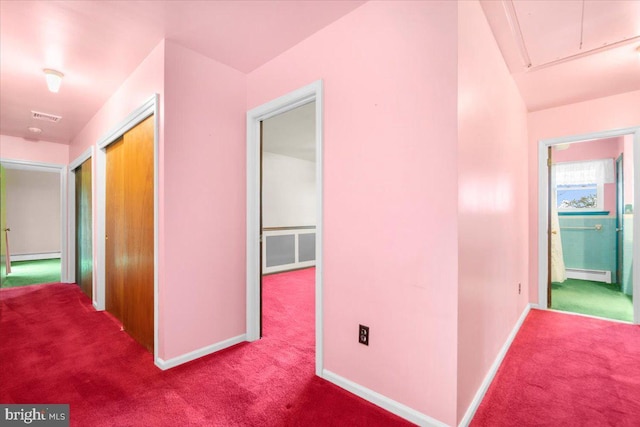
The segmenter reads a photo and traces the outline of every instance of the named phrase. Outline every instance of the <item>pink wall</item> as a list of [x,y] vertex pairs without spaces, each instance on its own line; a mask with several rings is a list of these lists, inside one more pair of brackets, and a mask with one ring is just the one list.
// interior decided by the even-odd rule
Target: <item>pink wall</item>
[[[94,145],[106,134],[122,121],[132,112],[156,93],[160,94],[160,104],[163,105],[164,69],[164,40],[154,48],[154,49],[100,109],[96,114],[84,127],[73,140],[70,145],[69,162],[73,161],[85,151],[89,146]],[[159,141],[162,145],[162,137]]]
[[245,329],[245,171],[245,149],[246,77],[238,72],[169,41],[163,41],[156,47],[73,141],[69,160],[73,160],[157,92],[160,96],[159,130],[159,345],[158,357],[167,360],[242,334]]
[[246,107],[246,78],[244,74],[167,40],[166,44],[165,93],[164,200],[163,242],[165,274],[160,293],[163,344],[162,357],[166,360],[245,333],[246,271],[245,245],[246,239],[246,141],[245,137]]
[[[164,252],[163,220],[164,216],[164,194],[163,189],[164,173],[163,166],[164,128],[163,123],[164,81],[165,41],[161,41],[95,115],[72,141],[67,162],[73,161],[85,151],[88,147],[96,145],[99,140],[121,122],[132,112],[157,92],[159,95],[159,154],[160,158],[159,175],[159,220],[160,224],[159,249],[159,283],[161,287],[164,280],[165,263],[163,258]],[[97,197],[93,197],[93,223],[95,228],[97,222]],[[159,345],[161,358],[163,353],[163,338],[161,333]],[[162,331],[162,313],[163,307],[160,307],[160,331]],[[92,162],[93,169],[92,174],[96,177],[96,162]],[[94,195],[96,190],[96,181],[94,178],[93,183]],[[94,257],[96,257],[97,245],[94,245]],[[98,265],[95,258],[94,265]]]
[[[248,75],[248,105],[250,109],[316,80],[324,80],[324,364],[328,370],[448,424],[456,424],[457,244],[456,94],[457,90],[457,4],[452,2],[369,2]],[[359,323],[370,326],[371,346],[358,345],[356,333]]]
[[[623,137],[617,137],[592,141],[588,141],[571,144],[568,149],[558,150],[554,148],[553,155],[553,163],[602,159],[613,159],[615,166],[615,161],[622,151]],[[610,216],[616,216],[616,187],[615,183],[604,184],[604,210],[609,211]]]
[[32,141],[17,137],[4,135],[0,135],[0,158],[8,160],[20,160],[33,162],[68,165],[69,149],[68,145],[43,141]]
[[[458,82],[458,178],[459,182],[458,211],[459,278],[458,317],[458,391],[457,410],[458,422],[462,419],[475,394],[528,302],[527,263],[528,242],[527,227],[527,152],[526,107],[507,68],[479,3],[466,1],[458,3]],[[522,293],[518,294],[518,283],[522,284]]]
[[530,268],[529,283],[530,301],[538,302],[537,286],[538,282],[538,153],[539,141],[546,139],[574,135],[580,135],[592,132],[631,127],[640,125],[640,90],[621,94],[534,112],[528,113],[529,151],[529,236],[530,243],[529,262]]

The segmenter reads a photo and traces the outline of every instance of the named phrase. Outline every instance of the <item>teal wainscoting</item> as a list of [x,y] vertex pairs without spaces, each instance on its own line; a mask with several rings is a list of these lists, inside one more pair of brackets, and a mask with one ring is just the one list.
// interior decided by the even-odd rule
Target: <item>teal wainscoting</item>
[[[579,216],[559,216],[564,261],[566,268],[586,269],[611,271],[612,283],[617,283],[616,272],[616,217],[602,216]],[[572,229],[572,227],[588,227],[591,229]],[[598,224],[603,227],[599,230],[592,229]]]

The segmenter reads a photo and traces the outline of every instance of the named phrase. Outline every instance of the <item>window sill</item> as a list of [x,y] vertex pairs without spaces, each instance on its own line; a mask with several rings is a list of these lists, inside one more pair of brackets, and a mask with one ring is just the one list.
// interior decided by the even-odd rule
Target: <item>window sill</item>
[[592,211],[582,212],[578,211],[574,212],[569,212],[563,211],[565,212],[558,212],[559,217],[560,216],[596,216],[609,215],[610,211]]

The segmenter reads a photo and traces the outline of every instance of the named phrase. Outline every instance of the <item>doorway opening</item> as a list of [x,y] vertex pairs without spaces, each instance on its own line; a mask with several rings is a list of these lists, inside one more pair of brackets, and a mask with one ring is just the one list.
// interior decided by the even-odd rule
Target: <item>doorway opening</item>
[[[623,157],[632,158],[633,152],[632,137],[628,135],[611,138],[586,141],[550,147],[552,163],[550,184],[552,225],[551,244],[551,308],[559,310],[631,322],[633,317],[631,267],[632,253],[632,236],[627,232],[625,248],[624,221],[632,218],[633,194],[624,194],[625,180],[627,189],[632,189],[633,177],[633,168],[623,168]],[[623,212],[626,203],[628,213]]]
[[640,128],[631,128],[541,141],[539,147],[539,298],[541,307],[636,323],[640,319],[638,298],[633,298],[639,291],[638,275],[632,267],[638,258],[638,228],[634,214],[634,201],[639,199],[634,170],[639,161]]
[[261,121],[261,236],[261,336],[276,336],[289,342],[306,343],[311,349],[313,345],[314,313],[313,303],[315,284],[316,197],[315,100],[296,108]]
[[[302,269],[312,267],[315,263],[315,270],[296,270],[307,273],[307,278],[302,280],[308,282],[310,273],[315,283],[313,292],[315,311],[315,362],[317,375],[322,375],[322,191],[322,82],[318,81],[247,112],[247,335],[248,342],[258,340],[262,335],[262,273],[274,273],[280,270]],[[292,134],[291,124],[298,126],[305,121],[314,123],[313,146],[289,143],[289,150],[300,149],[315,160],[314,164],[302,159],[275,152],[283,138],[274,138],[279,141],[262,141],[265,134],[268,140],[274,129],[289,121],[284,128],[284,134]],[[312,198],[312,202],[296,207],[296,216],[290,217],[291,211],[283,213],[282,206],[300,203],[300,198],[295,199],[271,188],[277,176],[282,184],[296,167],[299,171],[297,182],[287,182],[288,188]],[[309,189],[310,185],[305,186],[300,182],[302,174],[306,175],[307,185],[312,172],[315,176],[311,186],[315,188],[311,197]],[[290,122],[287,118],[295,118],[304,115],[307,119]],[[268,175],[263,183],[263,172]],[[269,280],[277,277],[269,275]],[[268,150],[262,150],[265,144]]]
[[2,217],[3,221],[2,234],[2,264],[1,268],[2,286],[7,287],[56,282],[68,282],[68,259],[66,239],[66,182],[66,166],[36,162],[2,159]]

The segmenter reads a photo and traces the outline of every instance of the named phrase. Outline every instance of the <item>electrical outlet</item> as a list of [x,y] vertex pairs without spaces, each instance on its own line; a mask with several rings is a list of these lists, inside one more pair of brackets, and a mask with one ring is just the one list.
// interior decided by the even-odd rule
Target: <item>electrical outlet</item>
[[519,283],[518,286],[518,294],[521,294],[521,283]]
[[369,327],[367,326],[359,325],[359,343],[369,346]]

